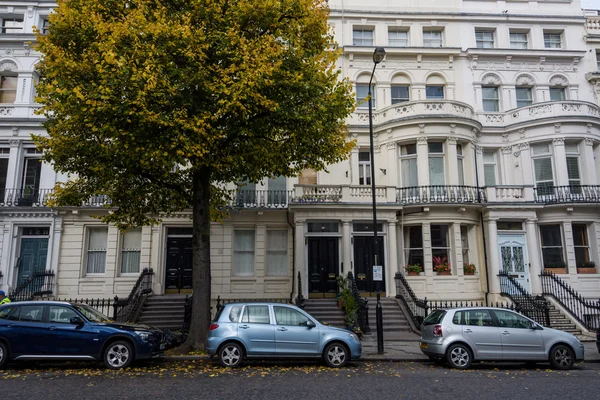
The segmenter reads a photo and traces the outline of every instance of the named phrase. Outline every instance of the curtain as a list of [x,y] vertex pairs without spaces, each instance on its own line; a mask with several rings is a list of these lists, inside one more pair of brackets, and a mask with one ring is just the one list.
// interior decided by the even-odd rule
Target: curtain
[[287,256],[288,234],[287,230],[271,230],[267,232],[267,238],[266,271],[266,275],[271,276],[288,276],[288,260]]
[[444,174],[444,159],[441,157],[429,157],[430,181],[430,185],[445,185]]
[[87,264],[86,272],[90,274],[103,274],[105,271],[107,238],[108,228],[103,227],[101,228],[90,228],[88,241]]
[[139,273],[140,265],[141,242],[142,234],[142,228],[135,228],[130,230],[129,230],[123,235],[121,257],[121,273]]
[[234,230],[234,275],[241,276],[252,276],[254,273],[254,260],[255,238],[255,230]]

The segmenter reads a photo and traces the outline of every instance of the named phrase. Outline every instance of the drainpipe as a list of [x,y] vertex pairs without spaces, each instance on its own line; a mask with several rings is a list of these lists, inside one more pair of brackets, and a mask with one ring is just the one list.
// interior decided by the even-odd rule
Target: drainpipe
[[[489,287],[490,282],[489,277],[488,265],[487,250],[487,244],[485,230],[483,214],[483,206],[480,212],[480,221],[482,232],[484,258],[484,260],[486,283],[485,297],[486,305],[488,305]],[[475,167],[477,195],[478,201],[481,204],[482,199],[479,185],[478,172],[477,151],[475,146],[473,146]]]
[[293,295],[295,283],[295,277],[296,273],[295,268],[295,228],[290,222],[290,218],[289,205],[288,203],[287,217],[287,221],[289,225],[292,229],[292,238],[293,242],[292,251],[292,283],[290,295],[290,303],[293,303]]

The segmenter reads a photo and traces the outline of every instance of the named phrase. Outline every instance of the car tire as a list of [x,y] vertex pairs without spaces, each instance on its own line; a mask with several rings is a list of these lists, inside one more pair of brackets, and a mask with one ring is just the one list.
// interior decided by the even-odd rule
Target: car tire
[[237,367],[242,364],[244,353],[242,347],[238,344],[234,342],[230,342],[223,345],[220,349],[218,355],[221,366],[233,368]]
[[348,360],[349,356],[349,351],[346,346],[340,343],[331,343],[326,346],[323,356],[325,362],[328,367],[335,368],[339,368],[345,366]]
[[553,368],[561,370],[567,370],[572,368],[575,362],[575,355],[572,349],[568,346],[559,344],[553,347],[550,352],[549,361]]
[[473,360],[473,356],[471,350],[466,346],[462,344],[458,343],[453,345],[447,350],[446,357],[448,363],[452,368],[461,369],[467,369],[471,367]]
[[125,341],[116,341],[109,344],[105,350],[103,356],[103,361],[107,368],[116,370],[126,368],[133,362],[134,358],[134,354],[132,346],[129,342]]
[[8,349],[6,345],[2,342],[0,342],[0,369],[4,369],[8,361],[9,356],[8,353]]

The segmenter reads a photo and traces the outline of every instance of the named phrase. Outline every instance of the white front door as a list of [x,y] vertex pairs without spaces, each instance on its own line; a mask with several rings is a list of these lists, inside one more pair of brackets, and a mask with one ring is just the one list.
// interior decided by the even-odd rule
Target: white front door
[[531,288],[528,265],[529,266],[525,244],[525,235],[521,234],[500,234],[498,237],[498,242],[500,261],[501,271],[506,272],[511,276],[529,293],[531,293]]

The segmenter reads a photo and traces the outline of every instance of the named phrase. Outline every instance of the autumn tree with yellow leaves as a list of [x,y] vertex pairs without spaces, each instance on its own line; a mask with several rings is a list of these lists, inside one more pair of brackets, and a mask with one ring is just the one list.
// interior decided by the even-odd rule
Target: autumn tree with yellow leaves
[[76,205],[93,195],[107,195],[112,201],[111,211],[101,218],[122,228],[153,224],[171,213],[190,209],[193,222],[193,316],[187,348],[204,349],[210,322],[211,277],[210,260],[210,221],[223,212],[229,195],[223,186],[228,182],[258,181],[266,177],[295,176],[307,168],[322,170],[326,165],[346,159],[353,144],[348,141],[344,121],[355,106],[350,84],[338,74],[326,0],[60,0],[50,19],[49,34],[39,35],[37,49],[43,54],[38,67],[40,79],[37,89],[48,136],[34,138],[56,170],[77,177],[56,187],[55,205]]

